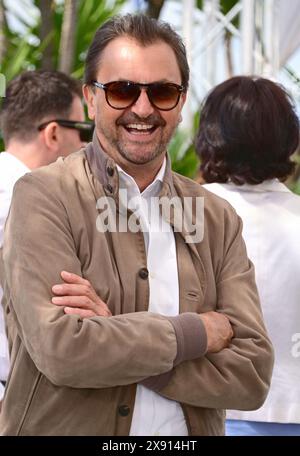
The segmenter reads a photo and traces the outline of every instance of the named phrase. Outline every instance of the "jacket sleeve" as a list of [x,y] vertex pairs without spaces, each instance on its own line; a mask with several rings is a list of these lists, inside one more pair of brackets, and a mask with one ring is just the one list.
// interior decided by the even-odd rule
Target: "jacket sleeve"
[[[76,250],[66,210],[60,197],[55,195],[54,186],[47,185],[33,174],[29,174],[16,183],[6,231],[3,255],[4,261],[6,294],[9,298],[8,302],[10,309],[13,313],[18,333],[30,356],[39,370],[54,384],[78,388],[100,388],[135,383],[144,378],[169,371],[174,365],[178,353],[178,340],[174,324],[166,318],[157,314],[142,312],[120,315],[112,317],[95,317],[83,320],[73,315],[64,314],[63,309],[52,304],[51,299],[53,295],[51,289],[54,284],[61,282],[60,273],[65,269],[81,276],[81,266]],[[194,349],[192,355],[181,350],[182,359],[190,359],[198,356]],[[197,315],[193,314],[194,322],[196,318],[200,321]]]
[[248,258],[242,235],[242,221],[231,208],[224,244],[224,258],[218,275],[217,288],[217,305],[215,310],[228,316],[235,334],[229,347],[217,353],[210,353],[196,360],[184,362],[172,369],[171,373],[145,380],[142,384],[169,399],[175,400],[181,403],[199,407],[248,410],[258,409],[263,403],[269,388],[273,364],[273,350],[264,325],[255,281],[254,268]]

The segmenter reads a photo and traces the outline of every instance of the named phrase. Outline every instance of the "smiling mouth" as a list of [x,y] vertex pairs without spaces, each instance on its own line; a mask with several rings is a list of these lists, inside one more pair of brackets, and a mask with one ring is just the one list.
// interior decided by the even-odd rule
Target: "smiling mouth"
[[127,132],[131,133],[132,134],[144,135],[148,135],[154,132],[158,127],[157,125],[145,124],[132,123],[130,124],[123,125]]

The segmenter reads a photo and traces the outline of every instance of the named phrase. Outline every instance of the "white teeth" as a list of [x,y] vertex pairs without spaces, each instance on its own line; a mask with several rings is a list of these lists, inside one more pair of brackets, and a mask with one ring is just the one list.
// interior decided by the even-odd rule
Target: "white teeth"
[[153,125],[139,124],[130,124],[126,126],[128,127],[127,128],[131,129],[144,130],[149,130],[153,128]]

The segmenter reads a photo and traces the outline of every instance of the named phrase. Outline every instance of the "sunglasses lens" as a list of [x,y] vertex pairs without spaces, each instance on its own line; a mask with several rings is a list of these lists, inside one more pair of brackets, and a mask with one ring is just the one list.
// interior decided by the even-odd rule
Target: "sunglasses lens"
[[117,109],[124,109],[129,107],[137,101],[141,92],[141,87],[145,87],[150,101],[152,105],[161,110],[171,110],[177,105],[182,91],[181,87],[172,83],[163,83],[141,84],[128,81],[117,81],[108,83],[105,85],[106,95],[106,100],[111,107]]
[[174,108],[177,104],[179,100],[180,94],[181,93],[179,89],[176,85],[165,83],[157,83],[150,86],[148,90],[149,96],[153,105],[159,109],[164,110],[170,110]]
[[114,82],[108,85],[107,90],[107,99],[110,105],[114,108],[118,109],[122,109],[126,108],[132,104],[138,97],[140,93],[139,86],[133,83],[128,82],[124,81],[120,81],[118,82]]
[[79,131],[80,140],[87,143],[92,141],[93,133],[94,129],[94,125],[93,127],[92,125],[90,129],[81,129],[77,130]]

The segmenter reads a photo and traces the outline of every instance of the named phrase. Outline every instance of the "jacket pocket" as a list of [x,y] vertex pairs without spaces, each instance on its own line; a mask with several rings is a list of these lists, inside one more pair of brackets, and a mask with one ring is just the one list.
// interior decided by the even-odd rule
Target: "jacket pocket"
[[187,291],[186,294],[186,299],[190,300],[194,300],[200,302],[200,300],[202,296],[198,291],[196,291],[190,290],[192,291]]

